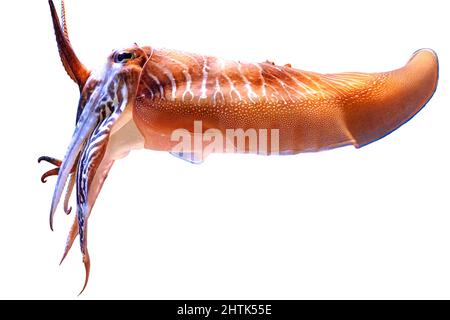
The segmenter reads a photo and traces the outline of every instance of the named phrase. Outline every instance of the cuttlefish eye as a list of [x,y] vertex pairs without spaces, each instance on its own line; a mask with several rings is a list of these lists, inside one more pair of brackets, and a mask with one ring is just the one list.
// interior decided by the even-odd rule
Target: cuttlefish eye
[[116,54],[114,59],[116,63],[122,63],[132,59],[135,58],[135,54],[130,52],[120,52]]

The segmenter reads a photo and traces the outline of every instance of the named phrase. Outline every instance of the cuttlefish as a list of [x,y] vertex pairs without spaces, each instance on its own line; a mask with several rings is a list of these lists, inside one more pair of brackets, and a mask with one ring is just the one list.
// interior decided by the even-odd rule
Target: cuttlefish
[[292,155],[304,152],[315,152],[350,145],[360,148],[383,137],[397,129],[419,112],[434,94],[438,81],[438,57],[431,49],[423,49],[415,52],[405,66],[391,72],[371,73],[352,72],[333,74],[322,74],[297,69],[289,65],[279,66],[272,62],[248,63],[227,60],[204,55],[137,45],[113,51],[99,70],[89,70],[80,61],[72,48],[67,30],[63,0],[61,22],[51,0],[49,0],[51,14],[61,61],[68,75],[80,88],[80,96],[74,133],[63,160],[46,157],[39,158],[57,166],[43,175],[43,182],[50,176],[58,175],[50,211],[50,225],[53,230],[53,217],[66,186],[64,210],[70,214],[69,199],[75,186],[76,196],[76,217],[69,234],[63,257],[63,261],[76,238],[79,237],[86,273],[85,288],[89,278],[90,260],[87,245],[88,219],[103,184],[114,162],[136,149],[147,149],[167,152],[180,158],[195,163],[201,163],[210,152],[230,152]]

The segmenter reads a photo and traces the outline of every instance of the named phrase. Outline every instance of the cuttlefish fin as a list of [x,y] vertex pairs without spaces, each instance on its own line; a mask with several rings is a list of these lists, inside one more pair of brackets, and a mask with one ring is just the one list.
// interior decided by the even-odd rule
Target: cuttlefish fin
[[202,164],[204,160],[200,154],[193,152],[194,153],[178,152],[170,152],[170,154],[177,158],[181,159],[192,164],[198,164],[196,165]]

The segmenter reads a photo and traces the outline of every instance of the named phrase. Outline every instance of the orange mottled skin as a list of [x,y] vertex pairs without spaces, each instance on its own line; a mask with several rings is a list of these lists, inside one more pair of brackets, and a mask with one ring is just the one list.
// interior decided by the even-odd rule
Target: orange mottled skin
[[[203,129],[216,128],[224,132],[229,128],[280,129],[280,152],[294,153],[316,151],[347,145],[360,147],[380,138],[396,129],[417,113],[430,98],[436,89],[438,77],[438,59],[432,50],[419,50],[404,67],[391,72],[377,73],[359,73],[321,74],[298,70],[288,66],[276,66],[269,62],[254,64],[234,62],[175,51],[145,48],[151,58],[142,71],[134,111],[134,120],[144,136],[147,148],[168,151],[174,146],[169,134],[180,127],[192,131],[194,121],[203,121]],[[204,78],[203,66],[206,59],[208,68],[208,77],[206,83],[206,97],[201,98],[201,89]],[[182,70],[189,72],[191,79],[191,87],[194,97],[190,94],[181,99],[187,88],[187,82]],[[160,66],[171,72],[178,88],[173,96],[172,80],[161,70]],[[163,95],[158,85],[150,75],[156,76],[163,88]],[[241,96],[240,100],[226,77],[230,79]],[[246,84],[250,85],[254,95],[249,96]],[[217,94],[217,82],[222,90]],[[265,96],[263,92],[263,80],[265,84]]]

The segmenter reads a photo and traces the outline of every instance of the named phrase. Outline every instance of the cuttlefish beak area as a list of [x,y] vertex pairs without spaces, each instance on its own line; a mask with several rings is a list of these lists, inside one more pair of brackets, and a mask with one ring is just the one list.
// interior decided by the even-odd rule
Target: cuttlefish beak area
[[42,157],[40,161],[45,160],[60,167],[44,175],[43,179],[57,172],[58,176],[50,210],[50,226],[53,231],[53,218],[66,184],[67,188],[64,204],[65,213],[71,212],[67,204],[74,185],[76,190],[76,217],[68,238],[63,257],[63,261],[75,239],[79,235],[81,249],[86,270],[86,277],[82,292],[87,285],[90,267],[90,261],[87,246],[87,220],[105,179],[113,163],[113,159],[105,159],[105,155],[112,130],[120,118],[133,105],[141,72],[148,58],[147,50],[134,46],[127,49],[115,51],[109,56],[103,68],[96,72],[92,72],[81,93],[78,109],[77,124],[65,156],[61,162],[47,157]]

